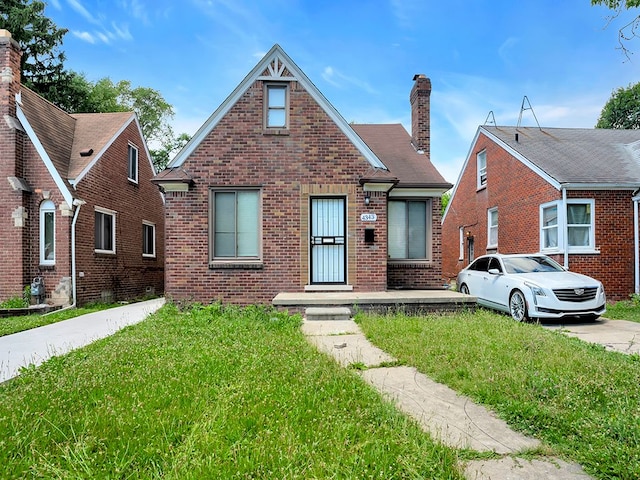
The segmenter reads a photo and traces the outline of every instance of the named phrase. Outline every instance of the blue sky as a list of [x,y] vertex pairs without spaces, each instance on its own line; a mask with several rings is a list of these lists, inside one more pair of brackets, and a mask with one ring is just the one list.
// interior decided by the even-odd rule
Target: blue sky
[[[640,40],[626,44],[635,53],[630,60],[618,49],[617,29],[638,10],[609,22],[610,10],[591,6],[589,0],[268,0],[49,0],[45,13],[59,27],[70,29],[63,42],[67,68],[84,73],[91,81],[110,76],[113,81],[130,80],[133,86],[156,88],[175,109],[174,131],[193,134],[273,45],[278,43],[349,123],[401,123],[410,131],[409,95],[414,74],[425,73],[431,80],[431,160],[448,181],[454,184],[478,126],[483,124],[491,110],[498,125],[516,125],[525,95],[542,127],[594,127],[601,110],[614,90],[640,81]],[[521,125],[536,126],[531,110],[523,113]]]

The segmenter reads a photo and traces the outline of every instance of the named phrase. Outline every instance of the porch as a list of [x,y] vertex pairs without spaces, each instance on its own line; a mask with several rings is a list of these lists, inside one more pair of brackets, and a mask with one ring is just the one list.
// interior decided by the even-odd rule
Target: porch
[[411,313],[440,312],[458,311],[467,309],[472,310],[476,307],[476,297],[466,295],[447,289],[434,289],[432,290],[392,290],[376,292],[355,292],[351,291],[317,292],[281,292],[271,301],[275,307],[297,313],[304,313],[307,308],[319,307],[324,308],[333,308],[344,307],[349,308],[352,314],[358,311],[369,311],[381,313],[398,310]]

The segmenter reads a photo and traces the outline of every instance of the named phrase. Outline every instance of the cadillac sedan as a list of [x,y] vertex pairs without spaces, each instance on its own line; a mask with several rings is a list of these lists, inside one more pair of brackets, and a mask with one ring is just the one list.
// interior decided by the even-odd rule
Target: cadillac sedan
[[517,321],[544,318],[578,317],[594,320],[606,312],[606,298],[602,283],[590,277],[568,271],[549,257],[539,254],[516,255],[492,254],[479,257],[457,275],[458,291],[476,296],[480,305],[510,314]]

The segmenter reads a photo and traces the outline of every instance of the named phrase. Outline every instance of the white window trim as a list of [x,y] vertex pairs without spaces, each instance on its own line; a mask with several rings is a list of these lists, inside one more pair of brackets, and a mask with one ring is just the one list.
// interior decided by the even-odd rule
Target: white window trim
[[[47,200],[41,203],[39,217],[40,221],[39,242],[40,249],[39,260],[40,265],[55,265],[56,261],[55,260],[56,228],[56,221],[55,216],[56,210],[55,205],[51,200]],[[52,259],[46,259],[44,254],[45,252],[45,220],[44,218],[46,213],[53,213],[54,222],[53,223],[53,240],[54,248],[53,246],[54,258]]]
[[[139,150],[136,146],[131,143],[128,143],[127,154],[128,158],[127,159],[127,168],[128,180],[133,183],[138,184],[139,174]],[[135,151],[135,179],[131,175],[131,151]]]
[[[572,198],[567,200],[565,205],[561,200],[540,204],[539,214],[540,251],[543,253],[553,254],[564,253],[565,249],[569,254],[587,254],[600,253],[595,245],[595,199],[582,199]],[[585,246],[573,247],[568,245],[568,233],[567,206],[575,204],[586,204],[590,205],[590,221],[589,246]],[[557,207],[558,217],[558,247],[550,248],[544,248],[543,223],[543,210],[554,205]]]
[[[116,254],[116,211],[111,210],[104,208],[96,206],[93,211],[112,216],[113,221],[112,228],[112,241],[113,249],[109,250],[95,249],[94,251],[97,253],[112,254]],[[95,227],[94,229],[94,237],[95,235]],[[95,244],[95,237],[94,239],[94,246]],[[95,220],[95,214],[94,216],[94,222]]]
[[[264,129],[268,131],[287,130],[289,129],[289,108],[290,100],[289,93],[290,87],[288,83],[280,82],[278,83],[266,83],[264,87],[264,92],[263,96],[264,98]],[[283,89],[285,97],[283,110],[285,118],[284,125],[277,125],[273,126],[269,125],[269,111],[277,109],[271,107],[269,94],[271,88]]]
[[[477,178],[477,190],[481,189],[486,188],[487,182],[487,169],[486,150],[482,150],[476,154]],[[480,168],[480,159],[483,158],[484,163],[484,167]]]
[[[499,219],[498,217],[496,225],[492,225],[491,220],[492,222],[492,213],[498,213],[498,209],[499,208],[495,207],[487,210],[487,249],[494,249],[498,247],[498,238]],[[496,235],[496,242],[491,244],[491,233],[492,229],[495,229]]]
[[464,260],[465,241],[464,232],[464,227],[460,227],[459,230],[459,249],[460,247],[459,254],[459,259],[460,261]]
[[[426,235],[425,258],[418,258],[388,257],[388,263],[397,264],[409,264],[428,263],[433,261],[433,245],[432,241],[433,235],[433,218],[432,216],[433,202],[430,198],[424,197],[395,197],[389,201],[397,201],[402,202],[406,205],[410,202],[424,202],[426,215],[425,220]],[[407,250],[409,247],[408,243],[409,238],[404,238],[407,242]],[[389,231],[387,231],[387,243],[389,240]],[[388,218],[386,222],[390,222]],[[389,249],[388,243],[387,244],[387,248]]]
[[[143,257],[148,258],[155,258],[156,256],[156,226],[154,223],[147,221],[143,220]],[[144,226],[151,227],[153,230],[153,246],[152,244],[153,253],[144,253],[144,244],[145,240],[144,233]]]

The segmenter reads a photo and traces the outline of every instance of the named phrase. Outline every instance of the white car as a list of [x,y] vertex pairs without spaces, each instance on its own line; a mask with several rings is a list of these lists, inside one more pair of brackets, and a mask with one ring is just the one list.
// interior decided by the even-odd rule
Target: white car
[[457,284],[459,292],[476,296],[480,305],[508,313],[517,321],[530,319],[549,318],[576,317],[594,320],[606,312],[606,297],[602,283],[590,277],[568,271],[549,257],[539,254],[492,254],[479,257],[457,275]]

